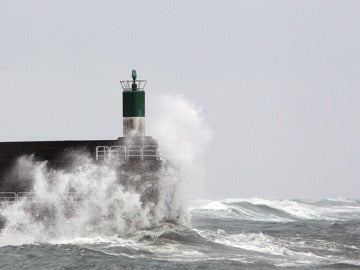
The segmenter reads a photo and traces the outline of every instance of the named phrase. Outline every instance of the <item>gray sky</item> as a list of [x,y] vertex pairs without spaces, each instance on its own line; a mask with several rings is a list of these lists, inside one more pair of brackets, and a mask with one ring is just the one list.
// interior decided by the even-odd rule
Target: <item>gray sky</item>
[[[118,80],[128,78],[133,67],[137,68],[139,77],[150,80],[147,94],[174,91],[182,94],[203,108],[204,117],[214,132],[214,139],[206,159],[207,179],[207,196],[215,198],[236,197],[297,198],[349,197],[359,198],[360,183],[360,1],[208,1],[41,1],[4,1],[0,2],[0,105],[1,123],[0,140],[112,139],[121,135],[121,92]],[[147,114],[151,116],[151,107],[147,104]]]

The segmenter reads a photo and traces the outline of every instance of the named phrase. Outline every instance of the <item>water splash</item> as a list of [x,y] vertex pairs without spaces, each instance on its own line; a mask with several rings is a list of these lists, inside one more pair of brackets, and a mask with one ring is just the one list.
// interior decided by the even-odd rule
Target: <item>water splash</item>
[[[173,109],[167,105],[169,95],[156,100],[159,114],[170,116],[165,118],[159,117],[153,127],[153,134],[167,154],[168,162],[155,174],[156,183],[142,183],[135,174],[132,180],[139,183],[140,189],[133,184],[128,185],[127,180],[122,179],[118,164],[110,163],[96,164],[87,152],[78,152],[68,153],[71,164],[66,169],[55,170],[50,167],[46,161],[41,162],[37,161],[31,156],[26,156],[19,159],[15,168],[16,172],[26,176],[27,186],[31,181],[32,193],[31,198],[25,197],[16,203],[9,204],[1,208],[0,214],[6,222],[0,234],[0,245],[54,241],[54,239],[68,239],[80,237],[122,237],[140,230],[151,228],[169,222],[185,226],[190,226],[190,217],[187,207],[184,187],[194,175],[198,175],[200,164],[194,165],[194,161],[198,159],[203,152],[204,145],[201,141],[209,141],[208,135],[202,131],[205,125],[200,112],[184,98],[179,98]],[[156,188],[157,200],[144,200],[144,191],[147,185],[152,185]],[[198,134],[195,140],[190,134]]]
[[175,192],[178,179],[173,175],[167,174],[163,171],[159,172],[162,180],[157,185],[159,194],[157,202],[150,200],[146,201],[142,200],[142,194],[132,186],[128,186],[122,183],[122,179],[118,176],[116,167],[112,164],[95,164],[90,157],[84,154],[77,154],[76,162],[65,170],[53,170],[48,167],[47,162],[37,162],[31,157],[23,157],[18,162],[18,166],[32,164],[29,174],[33,176],[33,188],[31,198],[25,197],[18,202],[9,205],[2,210],[1,215],[7,220],[1,236],[10,239],[12,234],[23,234],[27,237],[32,236],[34,240],[42,242],[55,237],[65,237],[107,235],[124,235],[140,229],[147,228],[165,221],[170,221],[187,224],[187,214],[180,204],[174,204],[173,199],[170,195]]
[[182,193],[192,198],[199,198],[205,196],[205,186],[204,182],[206,179],[205,164],[206,152],[212,142],[213,136],[213,131],[207,124],[204,118],[202,109],[188,100],[182,95],[175,93],[169,93],[151,97],[150,102],[157,105],[152,107],[152,115],[149,116],[150,120],[148,121],[150,125],[148,129],[150,133],[161,142],[161,147],[163,147],[167,156],[179,167],[182,181],[182,188],[185,189]]

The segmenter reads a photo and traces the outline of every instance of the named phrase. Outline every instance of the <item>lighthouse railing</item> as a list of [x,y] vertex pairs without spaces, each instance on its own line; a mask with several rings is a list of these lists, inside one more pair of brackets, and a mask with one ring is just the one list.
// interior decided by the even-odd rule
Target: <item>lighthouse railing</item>
[[[132,85],[134,82],[133,80],[126,80],[124,81],[120,81],[121,85],[123,89],[123,91],[132,91]],[[135,80],[136,86],[137,84],[137,90],[143,91],[147,83],[147,81],[145,80]]]

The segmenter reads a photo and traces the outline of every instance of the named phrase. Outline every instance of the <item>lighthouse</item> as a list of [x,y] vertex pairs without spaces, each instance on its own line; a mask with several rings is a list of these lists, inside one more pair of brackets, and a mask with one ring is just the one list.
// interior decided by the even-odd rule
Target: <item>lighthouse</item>
[[[135,176],[140,179],[136,188],[143,191],[149,186],[145,183],[157,183],[157,173],[163,164],[157,141],[150,136],[145,136],[145,94],[144,89],[146,85],[147,81],[137,79],[137,74],[136,70],[132,70],[132,80],[125,81],[121,81],[121,85],[123,90],[123,137],[107,140],[72,140],[50,141],[30,141],[0,142],[0,202],[1,200],[1,191],[12,195],[11,199],[15,201],[19,194],[31,191],[31,183],[27,181],[26,174],[13,173],[13,168],[15,168],[20,157],[31,156],[36,160],[41,161],[46,161],[50,169],[65,169],[69,166],[72,166],[73,155],[69,156],[69,153],[82,153],[86,152],[94,161],[99,163],[112,161],[118,170],[118,175],[123,182],[130,182],[130,179]],[[155,194],[151,191],[141,193],[149,200],[149,194]]]
[[143,80],[137,80],[137,73],[135,69],[132,72],[132,80],[126,80],[120,82],[123,89],[123,137],[145,137],[145,93],[144,89],[146,85],[147,81]]

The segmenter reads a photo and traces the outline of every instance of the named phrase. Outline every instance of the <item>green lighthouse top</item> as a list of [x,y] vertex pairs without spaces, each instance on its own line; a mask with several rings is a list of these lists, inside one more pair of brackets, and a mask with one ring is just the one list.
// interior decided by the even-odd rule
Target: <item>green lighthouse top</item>
[[130,80],[120,81],[122,87],[124,91],[143,91],[147,83],[147,81],[145,80],[137,80],[137,72],[134,68],[132,71],[132,80]]

